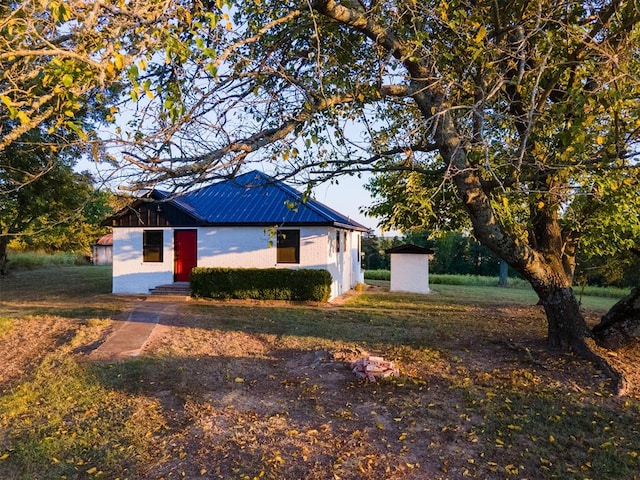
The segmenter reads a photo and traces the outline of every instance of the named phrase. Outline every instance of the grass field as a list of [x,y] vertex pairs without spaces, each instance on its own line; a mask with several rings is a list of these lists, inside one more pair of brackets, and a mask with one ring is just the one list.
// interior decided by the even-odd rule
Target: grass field
[[[499,281],[498,277],[470,275],[430,274],[429,281],[431,285],[446,285],[476,287],[497,287]],[[620,298],[629,293],[630,288],[608,287],[601,287],[586,285],[576,285],[574,289],[577,295],[582,296],[597,297]],[[365,272],[365,281],[372,283],[376,283],[380,281],[389,281],[392,273],[388,270],[371,270]],[[531,290],[530,284],[521,278],[509,278],[507,282],[507,289],[518,289]]]
[[[432,285],[434,295],[391,294],[382,287],[373,287],[336,305],[311,305],[283,303],[190,301],[179,304],[174,315],[163,317],[142,357],[116,363],[91,361],[90,351],[113,329],[112,317],[122,316],[140,297],[109,295],[109,268],[68,266],[18,272],[0,280],[0,390],[0,478],[15,479],[219,479],[470,479],[640,479],[640,401],[637,388],[628,397],[612,397],[609,383],[590,366],[569,355],[555,355],[544,349],[545,321],[531,291],[470,286]],[[343,363],[359,357],[367,351],[394,361],[402,376],[375,384],[357,380]],[[614,298],[583,298],[587,321],[594,322]],[[639,364],[630,351],[607,355],[617,367],[633,373]]]

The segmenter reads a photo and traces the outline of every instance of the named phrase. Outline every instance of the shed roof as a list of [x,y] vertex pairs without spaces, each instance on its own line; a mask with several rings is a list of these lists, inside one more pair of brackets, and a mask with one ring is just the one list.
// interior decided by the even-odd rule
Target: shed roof
[[367,232],[368,228],[356,222],[325,205],[311,198],[305,200],[302,194],[295,189],[261,172],[255,170],[236,177],[209,185],[197,190],[172,198],[169,193],[159,190],[152,191],[151,198],[164,200],[194,219],[194,224],[215,226],[268,225],[327,225]]
[[113,235],[110,233],[104,235],[99,239],[97,240],[96,245],[109,246],[113,244]]
[[385,254],[433,254],[435,253],[434,249],[417,246],[413,244],[405,244],[399,246],[393,247],[385,250]]

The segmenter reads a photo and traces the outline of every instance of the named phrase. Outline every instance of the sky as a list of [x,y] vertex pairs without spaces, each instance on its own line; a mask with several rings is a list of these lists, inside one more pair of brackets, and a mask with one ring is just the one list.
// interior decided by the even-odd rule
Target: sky
[[[327,182],[317,186],[313,190],[313,195],[315,199],[342,214],[373,230],[377,236],[391,237],[402,236],[402,233],[396,230],[390,230],[383,233],[378,225],[380,219],[366,216],[360,212],[360,209],[371,205],[374,201],[369,191],[364,186],[368,180],[367,174],[363,174],[361,179],[355,176],[346,176],[338,177],[338,184]],[[299,186],[292,185],[295,189],[300,190]]]
[[327,182],[317,187],[313,190],[314,196],[316,200],[347,216],[352,219],[365,226],[376,230],[379,234],[378,219],[366,216],[360,212],[360,208],[371,205],[373,200],[369,192],[364,187],[366,179],[353,176],[345,176],[338,179],[339,184],[331,184]]

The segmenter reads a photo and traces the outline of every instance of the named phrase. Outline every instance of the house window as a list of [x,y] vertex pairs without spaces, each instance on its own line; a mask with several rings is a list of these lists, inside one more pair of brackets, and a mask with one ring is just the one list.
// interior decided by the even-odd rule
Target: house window
[[300,263],[300,230],[278,230],[277,235],[277,263]]
[[341,248],[340,236],[340,232],[338,229],[336,232],[336,252],[340,252]]
[[143,262],[163,262],[163,230],[143,230]]

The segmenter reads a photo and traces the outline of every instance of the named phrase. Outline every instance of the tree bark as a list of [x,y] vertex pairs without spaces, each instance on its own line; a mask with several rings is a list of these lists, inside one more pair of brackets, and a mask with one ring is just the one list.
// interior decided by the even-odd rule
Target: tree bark
[[499,280],[499,286],[502,287],[506,287],[508,283],[508,268],[509,268],[508,264],[505,260],[501,259],[500,261]]
[[572,288],[562,285],[545,284],[534,287],[540,299],[540,303],[543,307],[547,318],[548,328],[547,342],[550,349],[560,351],[581,350],[585,339],[591,335]]
[[640,287],[635,287],[628,295],[616,303],[601,319],[600,323],[593,328],[593,333],[597,343],[605,348],[616,350],[639,338],[640,338]]
[[592,337],[572,288],[573,271],[563,252],[563,236],[557,222],[556,211],[536,212],[533,232],[530,237],[531,243],[512,237],[504,232],[494,215],[487,193],[483,189],[478,170],[469,163],[450,118],[445,113],[440,120],[439,127],[440,152],[455,170],[454,180],[470,216],[476,238],[503,259],[530,283],[538,295],[546,314],[548,325],[547,345],[553,350],[573,353],[590,362],[613,381],[613,389],[617,395],[623,395],[627,389],[626,379],[591,348],[588,341]]
[[550,349],[558,351],[572,351],[578,356],[590,362],[611,380],[614,392],[618,395],[624,395],[628,389],[628,384],[624,375],[615,369],[591,347],[593,334],[589,329],[571,287],[559,285],[555,286],[547,284],[538,288],[534,285],[546,314],[548,326],[547,344]]

